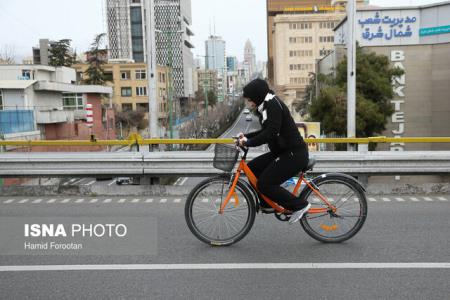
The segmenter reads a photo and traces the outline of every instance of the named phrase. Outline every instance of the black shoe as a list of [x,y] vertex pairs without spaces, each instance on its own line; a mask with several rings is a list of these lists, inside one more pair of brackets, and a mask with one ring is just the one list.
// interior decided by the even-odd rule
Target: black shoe
[[264,213],[268,214],[275,213],[275,209],[271,207],[264,207],[260,206],[260,210],[263,214]]
[[274,213],[275,211],[275,209],[267,204],[268,203],[264,202],[260,201],[262,202],[259,204],[260,211],[263,213],[268,213],[266,214]]

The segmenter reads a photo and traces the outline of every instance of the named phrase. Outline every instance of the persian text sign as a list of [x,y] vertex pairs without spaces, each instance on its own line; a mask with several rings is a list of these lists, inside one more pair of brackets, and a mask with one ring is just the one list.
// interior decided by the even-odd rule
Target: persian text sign
[[425,28],[421,28],[419,34],[421,36],[437,35],[442,34],[450,33],[450,25],[446,25],[446,26],[433,27]]
[[391,45],[416,44],[419,43],[419,28],[420,24],[419,19],[419,11],[413,10],[383,10],[381,11],[362,11],[358,12],[357,29],[357,34],[358,40],[362,46]]

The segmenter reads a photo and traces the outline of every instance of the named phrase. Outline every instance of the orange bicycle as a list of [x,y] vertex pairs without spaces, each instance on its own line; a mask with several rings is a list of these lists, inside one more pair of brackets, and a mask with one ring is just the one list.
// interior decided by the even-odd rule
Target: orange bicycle
[[[213,166],[226,172],[218,176],[209,178],[201,182],[190,192],[185,205],[185,219],[190,230],[198,239],[210,245],[221,246],[230,245],[239,241],[249,232],[253,225],[256,213],[260,211],[259,204],[264,201],[275,209],[274,216],[281,221],[288,221],[292,212],[282,207],[272,200],[257,191],[257,179],[246,163],[248,148],[236,147],[226,145],[216,144]],[[300,221],[303,228],[311,237],[319,241],[329,243],[338,243],[350,239],[363,227],[367,214],[367,203],[364,187],[355,179],[348,175],[340,173],[328,173],[309,179],[305,176],[308,171],[312,170],[316,160],[310,158],[307,168],[301,171],[298,181],[292,193],[296,196],[299,192],[299,199],[305,199],[313,205]],[[240,152],[244,153],[236,171],[232,173]],[[244,180],[242,174],[246,175],[248,181]]]

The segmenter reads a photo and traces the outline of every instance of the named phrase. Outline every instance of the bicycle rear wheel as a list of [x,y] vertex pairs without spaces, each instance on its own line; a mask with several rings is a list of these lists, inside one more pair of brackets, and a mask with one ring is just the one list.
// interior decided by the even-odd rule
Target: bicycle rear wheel
[[224,210],[224,214],[219,214],[219,209],[228,194],[229,188],[230,176],[220,176],[207,179],[198,184],[190,193],[186,202],[185,209],[185,218],[188,226],[192,233],[200,240],[208,244],[218,246],[226,246],[237,242],[243,238],[250,230],[254,222],[256,211],[255,204],[250,192],[239,180],[235,189],[235,196],[232,197]]
[[[365,193],[361,186],[352,179],[344,175],[338,174],[326,174],[325,176],[316,178],[314,183],[319,192],[333,205],[338,209],[334,212],[330,211],[322,213],[307,214],[304,218],[301,219],[301,224],[305,231],[313,238],[319,241],[329,243],[337,243],[342,242],[351,238],[362,228],[367,216],[367,202]],[[318,195],[308,188],[303,195],[307,201],[311,203],[312,208],[327,208],[326,204],[322,201]]]

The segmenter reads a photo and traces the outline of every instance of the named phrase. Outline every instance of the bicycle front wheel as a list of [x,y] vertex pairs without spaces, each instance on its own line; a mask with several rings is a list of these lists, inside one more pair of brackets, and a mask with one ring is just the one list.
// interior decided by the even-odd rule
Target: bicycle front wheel
[[[305,217],[301,219],[301,224],[308,235],[321,242],[336,243],[342,242],[351,238],[361,229],[366,219],[367,213],[367,202],[364,190],[353,180],[344,175],[338,174],[328,174],[317,178],[314,183],[320,194],[336,207],[336,212],[330,210],[322,213],[308,213]],[[312,190],[308,188],[305,192],[304,197],[312,206],[312,208],[328,208],[323,200]]]
[[255,204],[251,193],[239,180],[235,189],[235,193],[228,203],[221,215],[219,210],[229,191],[230,176],[221,176],[207,179],[198,184],[190,193],[186,202],[185,209],[185,218],[188,226],[192,233],[200,240],[208,244],[216,246],[226,246],[237,242],[243,238],[250,230],[254,222],[256,211]]

